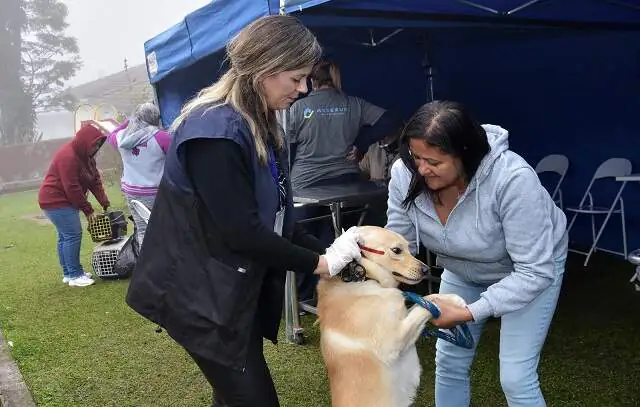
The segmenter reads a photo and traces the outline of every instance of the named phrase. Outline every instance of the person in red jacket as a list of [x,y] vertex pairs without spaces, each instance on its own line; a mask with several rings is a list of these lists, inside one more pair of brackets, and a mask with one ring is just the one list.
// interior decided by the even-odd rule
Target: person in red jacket
[[104,142],[106,137],[99,129],[91,125],[85,125],[76,134],[74,139],[62,146],[55,154],[41,186],[39,192],[38,199],[40,207],[55,226],[58,234],[58,241],[57,246],[59,259],[63,272],[63,283],[78,287],[88,286],[94,283],[90,273],[85,273],[80,263],[80,251],[82,232],[79,211],[83,212],[89,222],[94,218],[94,210],[87,198],[87,191],[91,191],[105,211],[111,205],[104,190],[94,157]]

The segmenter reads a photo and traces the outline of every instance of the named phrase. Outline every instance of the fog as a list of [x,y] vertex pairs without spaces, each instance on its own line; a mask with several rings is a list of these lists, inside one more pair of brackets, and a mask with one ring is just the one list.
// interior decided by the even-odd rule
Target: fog
[[208,3],[210,0],[63,0],[69,10],[67,34],[77,38],[81,57],[85,64],[76,77],[69,81],[69,85],[77,85],[123,70],[125,57],[130,67],[144,62],[144,42],[180,21],[188,13]]
[[[145,69],[144,43],[184,19],[187,14],[207,4],[212,0],[54,0],[49,8],[41,9],[42,2],[34,0],[10,0],[4,3],[0,15],[0,131],[0,185],[0,192],[7,182],[35,179],[41,176],[56,148],[74,135],[81,122],[87,120],[101,120],[104,115],[120,119],[130,114],[137,104],[154,98]],[[67,7],[66,29],[60,31],[64,7],[60,3]],[[75,38],[77,42],[77,55],[72,40],[65,37]],[[60,69],[59,63],[68,64]]]

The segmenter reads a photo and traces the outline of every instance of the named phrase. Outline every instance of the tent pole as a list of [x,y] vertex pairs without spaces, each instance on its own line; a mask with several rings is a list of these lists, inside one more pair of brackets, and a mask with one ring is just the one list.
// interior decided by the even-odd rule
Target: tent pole
[[486,11],[493,14],[500,14],[500,12],[499,11],[483,5],[467,0],[454,0],[460,3],[461,3],[469,6],[475,8]]
[[544,0],[531,0],[507,12],[506,14],[510,15],[520,11]]

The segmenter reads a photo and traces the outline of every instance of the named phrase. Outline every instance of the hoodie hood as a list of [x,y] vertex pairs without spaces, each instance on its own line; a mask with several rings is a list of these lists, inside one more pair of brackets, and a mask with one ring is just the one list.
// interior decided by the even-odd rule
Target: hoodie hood
[[495,125],[486,124],[482,126],[485,130],[490,147],[490,151],[483,159],[468,187],[465,195],[473,192],[476,203],[475,224],[477,229],[479,225],[480,213],[480,189],[482,184],[487,178],[491,171],[496,160],[509,148],[508,139],[509,134],[507,130],[499,126]]
[[508,136],[509,135],[508,131],[500,126],[486,124],[482,126],[485,130],[490,147],[490,151],[483,159],[474,177],[471,182],[475,188],[486,178],[498,157],[509,149]]
[[76,133],[75,137],[71,142],[76,155],[81,158],[82,161],[87,161],[92,158],[89,153],[92,148],[99,142],[103,143],[106,137],[99,129],[91,125],[85,125]]
[[126,128],[125,128],[117,134],[118,147],[129,150],[131,150],[140,145],[144,144],[149,140],[160,130],[157,126],[151,125],[135,117],[131,118]]

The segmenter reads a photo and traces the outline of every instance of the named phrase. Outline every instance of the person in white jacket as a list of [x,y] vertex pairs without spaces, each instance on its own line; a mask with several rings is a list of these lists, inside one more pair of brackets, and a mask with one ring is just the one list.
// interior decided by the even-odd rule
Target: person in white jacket
[[165,157],[171,142],[171,135],[160,128],[160,111],[155,104],[147,102],[137,106],[134,114],[108,136],[107,142],[119,151],[123,162],[123,172],[121,180],[121,189],[127,200],[136,226],[138,243],[142,245],[146,229],[147,222],[140,216],[133,206],[132,201],[135,200],[140,202],[150,210],[152,209],[161,179],[164,171]]
[[[509,407],[545,407],[537,370],[540,355],[558,299],[568,250],[565,215],[554,203],[529,163],[508,148],[508,131],[498,126],[478,124],[459,102],[435,101],[421,107],[410,120],[401,136],[400,159],[393,165],[389,190],[387,228],[399,233],[411,242],[411,250],[416,251],[421,243],[437,255],[437,264],[444,268],[439,293],[456,293],[467,301],[467,308],[456,307],[434,300],[442,309],[442,316],[432,322],[443,329],[467,321],[477,345],[485,321],[490,317],[500,318],[500,379]],[[435,395],[436,407],[468,407],[470,402],[469,373],[476,349],[467,350],[439,339],[436,344],[436,372]]]

